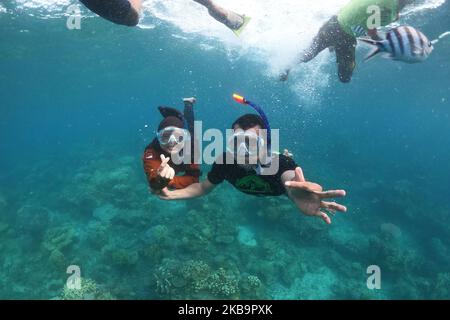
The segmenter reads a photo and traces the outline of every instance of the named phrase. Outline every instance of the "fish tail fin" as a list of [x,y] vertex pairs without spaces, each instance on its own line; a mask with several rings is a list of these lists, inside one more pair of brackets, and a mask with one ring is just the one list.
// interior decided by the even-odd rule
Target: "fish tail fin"
[[374,48],[364,59],[365,63],[366,62],[370,60],[379,53],[382,51],[377,47],[378,48]]
[[383,42],[365,38],[358,38],[358,40],[376,47],[364,58],[364,61],[367,61],[371,59],[376,55],[381,52],[385,51]]

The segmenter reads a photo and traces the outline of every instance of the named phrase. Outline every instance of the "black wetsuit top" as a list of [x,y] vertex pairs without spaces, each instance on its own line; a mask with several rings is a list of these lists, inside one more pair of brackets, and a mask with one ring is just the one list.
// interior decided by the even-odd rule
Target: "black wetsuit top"
[[[208,174],[208,180],[213,184],[220,184],[225,180],[227,181],[240,191],[250,195],[261,196],[279,196],[285,194],[286,192],[284,185],[281,179],[281,177],[286,171],[293,170],[297,167],[293,159],[290,158],[283,155],[279,155],[279,169],[275,175],[258,175],[254,169],[249,171],[236,164],[222,164],[214,163],[212,169]],[[226,159],[226,154],[224,154],[222,159]]]
[[128,0],[80,0],[87,8],[104,18],[118,24],[130,26],[134,26],[138,24],[139,20],[139,15],[137,11],[133,8]]

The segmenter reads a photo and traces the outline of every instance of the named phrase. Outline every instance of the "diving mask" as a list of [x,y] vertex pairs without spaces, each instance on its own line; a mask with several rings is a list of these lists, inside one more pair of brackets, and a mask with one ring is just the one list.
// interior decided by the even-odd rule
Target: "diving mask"
[[234,134],[229,140],[227,146],[227,151],[237,157],[257,156],[260,149],[264,147],[265,143],[263,138],[262,138],[253,131],[246,132],[240,131]]
[[157,138],[160,144],[164,146],[169,145],[175,145],[183,143],[187,140],[189,136],[189,132],[186,130],[181,128],[175,127],[168,127],[161,130],[157,133]]

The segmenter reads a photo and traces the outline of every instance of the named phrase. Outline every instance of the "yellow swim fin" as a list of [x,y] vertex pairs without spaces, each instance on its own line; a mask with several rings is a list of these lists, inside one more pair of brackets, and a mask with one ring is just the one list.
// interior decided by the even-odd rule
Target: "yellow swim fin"
[[237,29],[232,29],[232,30],[238,38],[242,32],[246,26],[247,26],[251,19],[252,18],[244,15],[242,15],[242,17],[244,21],[242,25]]

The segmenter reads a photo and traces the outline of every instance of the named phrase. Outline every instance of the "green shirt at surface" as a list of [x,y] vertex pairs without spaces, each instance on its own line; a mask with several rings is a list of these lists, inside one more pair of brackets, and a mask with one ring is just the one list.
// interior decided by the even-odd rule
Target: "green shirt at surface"
[[363,32],[367,33],[368,29],[368,21],[374,12],[367,9],[371,6],[377,6],[380,8],[381,20],[381,26],[385,26],[395,21],[398,16],[398,0],[352,0],[338,13],[338,20],[340,25],[345,32],[352,36],[361,36]]

